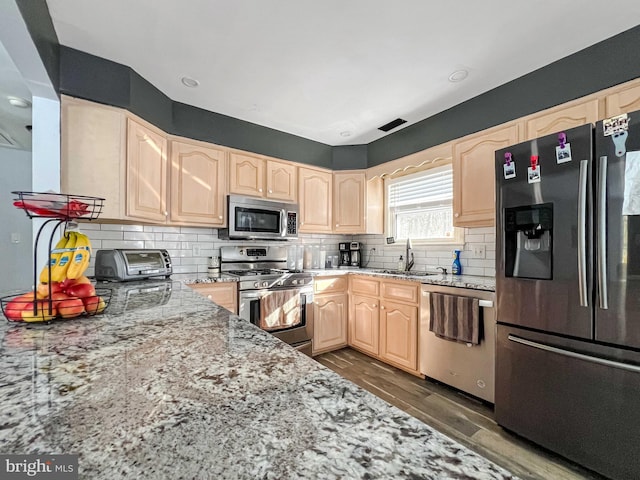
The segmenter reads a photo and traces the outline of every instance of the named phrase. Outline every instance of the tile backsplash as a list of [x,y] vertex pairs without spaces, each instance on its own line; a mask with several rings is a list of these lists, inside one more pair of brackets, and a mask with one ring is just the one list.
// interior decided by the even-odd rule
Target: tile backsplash
[[[79,228],[90,237],[94,251],[100,249],[123,248],[160,248],[167,249],[172,259],[175,274],[206,274],[208,257],[219,256],[221,245],[241,245],[263,243],[258,241],[231,241],[218,238],[218,230],[213,228],[112,224],[82,223]],[[453,250],[458,248],[462,249],[461,260],[464,274],[494,277],[495,273],[495,229],[489,228],[465,228],[465,242],[463,246],[423,245],[414,245],[413,249],[415,260],[414,271],[433,271],[438,266],[446,267],[450,273],[453,259]],[[404,256],[405,244],[401,242],[387,246],[385,235],[357,235],[351,236],[311,234],[302,234],[298,240],[286,242],[286,245],[297,244],[318,244],[324,247],[328,255],[338,255],[338,243],[353,240],[362,242],[363,266],[374,268],[383,268],[396,269],[400,255]],[[484,258],[473,258],[474,246],[484,246]],[[94,272],[94,254],[87,275],[92,276]]]
[[[460,256],[464,274],[495,277],[495,230],[493,226],[484,228],[465,228],[464,234],[465,240],[464,245],[413,245],[414,261],[413,271],[434,271],[438,266],[445,267],[450,273],[453,259],[453,251],[457,249],[461,250]],[[405,241],[389,245],[386,244],[386,237],[382,235],[357,235],[353,239],[363,243],[363,266],[375,268],[397,269],[399,255],[405,255]],[[484,256],[474,257],[474,247],[484,247]]]
[[[220,256],[220,247],[224,245],[236,245],[259,244],[265,243],[258,241],[231,241],[218,238],[218,230],[213,228],[199,227],[185,227],[115,224],[81,223],[80,228],[91,240],[94,252],[99,249],[128,248],[160,248],[168,251],[172,259],[174,274],[207,274],[208,256]],[[311,244],[323,246],[328,255],[338,255],[338,243],[351,240],[351,236],[310,234],[302,234],[297,241],[282,242],[283,245],[300,244]],[[90,276],[94,275],[94,254],[86,274]]]

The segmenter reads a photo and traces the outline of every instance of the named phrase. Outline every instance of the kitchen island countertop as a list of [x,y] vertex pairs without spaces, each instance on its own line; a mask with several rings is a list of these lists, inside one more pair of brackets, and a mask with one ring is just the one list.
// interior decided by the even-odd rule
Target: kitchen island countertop
[[[111,304],[103,315],[42,325],[2,324],[0,440],[0,449],[6,453],[79,453],[80,478],[102,479],[113,478],[234,478],[423,478],[496,479],[513,478],[508,472],[346,380],[267,333],[208,301],[180,282],[173,281],[170,298],[160,305],[153,295],[145,307],[143,293],[132,312]],[[121,298],[117,290],[126,286],[113,283],[114,299]]]

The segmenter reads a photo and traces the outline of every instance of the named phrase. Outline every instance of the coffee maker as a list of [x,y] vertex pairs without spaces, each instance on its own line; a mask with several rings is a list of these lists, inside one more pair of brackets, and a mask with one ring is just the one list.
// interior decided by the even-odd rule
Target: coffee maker
[[343,268],[347,268],[351,266],[351,258],[350,243],[339,243],[339,252],[340,250],[339,259],[339,267]]
[[361,244],[358,242],[350,242],[350,266],[353,268],[360,268],[361,264]]

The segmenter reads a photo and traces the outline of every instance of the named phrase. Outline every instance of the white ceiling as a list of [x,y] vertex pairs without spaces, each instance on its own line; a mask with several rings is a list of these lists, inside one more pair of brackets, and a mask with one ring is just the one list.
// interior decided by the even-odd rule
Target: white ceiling
[[[594,0],[539,0],[532,2],[505,0],[466,1],[382,0],[135,0],[47,0],[60,43],[129,66],[174,100],[332,145],[368,143],[385,135],[376,128],[400,116],[410,125],[640,23],[640,1],[622,0],[610,4]],[[448,76],[458,68],[470,71],[466,81],[449,83]],[[180,83],[183,75],[198,79],[200,86],[191,90]]]

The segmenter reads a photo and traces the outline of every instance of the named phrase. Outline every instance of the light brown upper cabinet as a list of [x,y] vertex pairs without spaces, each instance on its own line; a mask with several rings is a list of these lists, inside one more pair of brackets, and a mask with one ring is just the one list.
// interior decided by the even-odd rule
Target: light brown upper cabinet
[[606,98],[606,118],[638,110],[640,110],[640,81],[635,81],[614,93],[609,94]]
[[298,198],[297,190],[298,188],[298,182],[297,173],[298,167],[294,164],[286,162],[271,160],[266,160],[266,198],[291,202],[297,202]]
[[470,227],[493,226],[495,222],[495,151],[502,148],[518,143],[519,137],[519,127],[517,123],[506,126],[489,130],[467,137],[454,144],[453,173],[453,187],[454,193],[453,204],[454,226],[461,227]]
[[379,177],[367,181],[364,171],[343,171],[333,173],[334,182],[333,187],[334,196],[333,201],[333,210],[334,232],[347,234],[368,233],[383,233],[383,182]]
[[586,101],[571,102],[545,111],[539,114],[535,114],[526,118],[525,125],[525,140],[533,139],[589,123],[595,123],[598,119],[598,98],[591,98]]
[[365,233],[365,212],[366,208],[365,201],[365,174],[360,172],[334,172],[333,177],[333,208],[334,230],[337,233]]
[[127,118],[127,185],[126,216],[165,224],[168,218],[168,214],[166,202],[167,196],[167,173],[168,169],[167,140],[163,133],[144,122]]
[[70,194],[100,197],[106,199],[99,219],[111,219],[120,220],[124,218],[125,193],[124,172],[126,157],[126,116],[123,110],[65,96],[61,97],[61,192]]
[[170,223],[191,224],[201,224],[211,226],[226,224],[225,212],[227,157],[227,153],[224,149],[218,148],[205,144],[201,144],[182,139],[171,141]]
[[230,160],[229,193],[269,198],[268,199],[297,202],[297,168],[295,164],[231,151]]
[[332,233],[332,196],[333,176],[331,171],[312,168],[300,167],[298,170],[298,180],[299,206],[300,212],[299,231],[303,233]]

